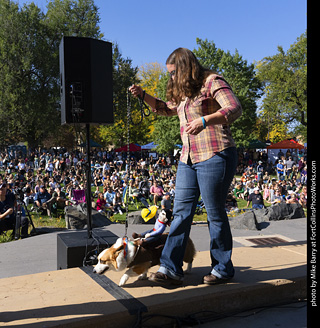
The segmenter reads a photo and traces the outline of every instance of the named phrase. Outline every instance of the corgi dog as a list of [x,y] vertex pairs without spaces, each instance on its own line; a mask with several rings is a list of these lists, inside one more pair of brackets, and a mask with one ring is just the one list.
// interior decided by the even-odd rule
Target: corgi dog
[[[118,238],[114,245],[109,248],[102,251],[98,256],[98,264],[94,267],[93,272],[100,274],[104,273],[107,270],[113,270],[121,272],[121,271],[126,270],[120,279],[119,286],[124,286],[130,277],[138,276],[138,280],[147,279],[147,274],[150,267],[160,264],[160,259],[163,248],[168,235],[168,233],[163,233],[160,238],[155,243],[151,243],[146,246],[142,246],[139,238],[132,240],[126,237],[122,238]],[[184,256],[184,260],[188,265],[186,272],[190,272],[192,267],[192,263],[196,253],[194,245],[191,239],[189,238]]]

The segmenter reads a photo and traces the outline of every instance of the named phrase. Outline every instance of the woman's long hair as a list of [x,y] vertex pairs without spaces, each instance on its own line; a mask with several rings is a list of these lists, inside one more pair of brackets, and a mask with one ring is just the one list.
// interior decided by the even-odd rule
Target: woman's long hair
[[206,77],[214,72],[203,67],[199,62],[195,55],[189,50],[185,48],[178,48],[171,53],[167,59],[166,64],[169,65],[175,65],[175,76],[174,81],[171,77],[168,82],[167,89],[167,99],[173,102],[178,105],[186,97],[193,98],[198,95]]

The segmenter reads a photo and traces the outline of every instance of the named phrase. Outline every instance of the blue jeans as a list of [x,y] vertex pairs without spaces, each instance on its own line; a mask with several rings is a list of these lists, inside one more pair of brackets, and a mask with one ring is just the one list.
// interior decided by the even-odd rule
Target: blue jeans
[[160,261],[160,267],[159,271],[175,279],[183,280],[183,272],[182,268],[184,255],[196,207],[200,194],[204,202],[207,213],[207,217],[210,236],[211,273],[220,278],[230,278],[234,276],[234,268],[231,260],[232,246],[232,237],[229,223],[225,208],[226,199],[229,187],[235,173],[237,162],[237,153],[235,147],[230,147],[221,152],[216,154],[211,158],[203,162],[192,164],[179,163],[177,174],[173,213],[174,218],[171,224],[169,234]]

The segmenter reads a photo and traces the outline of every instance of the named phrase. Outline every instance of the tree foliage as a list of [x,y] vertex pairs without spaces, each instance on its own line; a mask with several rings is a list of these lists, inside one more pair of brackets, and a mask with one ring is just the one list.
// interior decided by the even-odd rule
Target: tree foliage
[[[116,147],[122,146],[127,143],[127,120],[128,98],[128,89],[130,86],[138,81],[136,77],[138,69],[137,67],[132,67],[132,60],[128,58],[124,59],[117,44],[114,44],[113,49],[113,92],[114,114],[114,124],[109,126],[98,126],[98,134],[102,142],[106,145],[112,145]],[[130,120],[129,123],[130,137],[129,142],[140,143],[144,143],[147,139],[150,127],[147,121],[143,120],[141,124],[135,126]],[[140,115],[140,109],[138,101],[129,95],[129,101],[131,105],[132,112],[131,115],[135,118],[134,122],[138,121],[137,115]]]
[[[55,145],[72,146],[72,127],[60,125],[59,61],[59,45],[63,36],[91,37],[98,39],[105,38],[99,27],[100,20],[99,11],[93,0],[50,0],[45,14],[32,2],[21,6],[13,0],[0,0],[0,123],[2,127],[0,131],[0,146],[27,140],[29,146],[42,145],[46,140]],[[307,58],[306,53],[306,33],[300,36],[287,52],[278,46],[278,53],[274,56],[264,58],[256,67],[244,60],[237,50],[232,54],[216,47],[213,41],[197,39],[198,48],[193,51],[203,65],[223,75],[232,87],[243,107],[243,114],[231,127],[232,132],[238,146],[244,146],[252,139],[258,136],[262,138],[268,132],[278,138],[277,129],[285,134],[289,131],[306,135],[307,116],[306,91]],[[115,124],[108,126],[97,126],[91,128],[94,139],[104,145],[123,146],[127,141],[127,88],[134,83],[140,83],[147,92],[166,101],[166,87],[169,76],[158,63],[146,64],[139,68],[132,66],[132,61],[122,56],[118,44],[113,44],[113,92]],[[179,121],[177,117],[162,117],[151,114],[138,125],[130,124],[130,142],[143,143],[154,141],[159,144],[158,152],[172,152],[176,144],[181,143],[180,136]],[[132,115],[137,118],[141,115],[139,101],[131,97]],[[264,90],[260,115],[257,120],[257,101]],[[255,69],[259,72],[257,77]]]
[[32,144],[41,138],[48,131],[52,129],[59,116],[57,110],[56,98],[51,96],[58,91],[56,83],[56,77],[50,64],[51,57],[48,40],[48,29],[44,22],[44,15],[33,3],[20,9],[18,5],[11,1],[1,0],[0,7],[0,121],[3,128],[0,133],[1,144],[27,140]]
[[[160,153],[172,153],[178,144],[182,144],[181,140],[180,131],[180,122],[178,116],[167,117],[163,116],[157,116],[157,119],[155,120],[154,127],[153,138],[156,144],[158,145],[157,150]],[[167,73],[162,75],[159,81],[157,88],[157,93],[159,98],[165,101],[166,99],[166,92],[168,80],[171,76]]]
[[48,9],[46,15],[33,3],[20,6],[12,0],[0,0],[0,122],[4,128],[0,132],[0,144],[8,144],[26,140],[30,146],[40,145],[48,135],[60,136],[62,130],[68,130],[68,127],[61,127],[59,107],[60,96],[59,89],[59,45],[63,35],[67,35],[102,38],[102,34],[98,25],[99,21],[98,12],[93,0],[55,0],[48,3]]
[[306,33],[303,33],[294,44],[291,45],[286,53],[280,45],[278,48],[278,53],[273,56],[263,58],[257,65],[258,77],[263,83],[265,96],[262,103],[261,116],[271,126],[278,123],[280,121],[284,122],[288,131],[295,135],[301,134],[306,137],[307,115],[307,38]]
[[[154,141],[158,145],[156,150],[160,153],[169,153],[173,151],[174,147],[174,142],[179,141],[180,137],[178,132],[178,139],[176,138],[177,132],[176,126],[173,122],[177,121],[177,117],[168,118],[159,116],[152,114],[150,119],[151,127],[150,133],[152,137],[151,137],[149,141]],[[140,67],[139,70],[138,75],[140,82],[141,87],[149,94],[155,97],[162,99],[166,99],[166,86],[168,79],[165,68],[158,63],[149,63]]]

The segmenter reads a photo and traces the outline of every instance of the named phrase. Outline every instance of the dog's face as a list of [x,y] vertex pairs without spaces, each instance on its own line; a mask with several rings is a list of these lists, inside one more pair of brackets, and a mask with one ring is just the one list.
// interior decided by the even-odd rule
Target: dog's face
[[115,271],[119,271],[123,269],[123,263],[122,265],[123,259],[123,253],[122,251],[124,247],[122,243],[121,244],[117,241],[113,246],[109,248],[104,250],[99,254],[98,259],[98,264],[94,267],[93,272],[100,274],[110,269]]
[[168,223],[166,222],[170,221],[172,215],[170,210],[161,210],[159,214],[158,219],[160,219],[161,222]]

